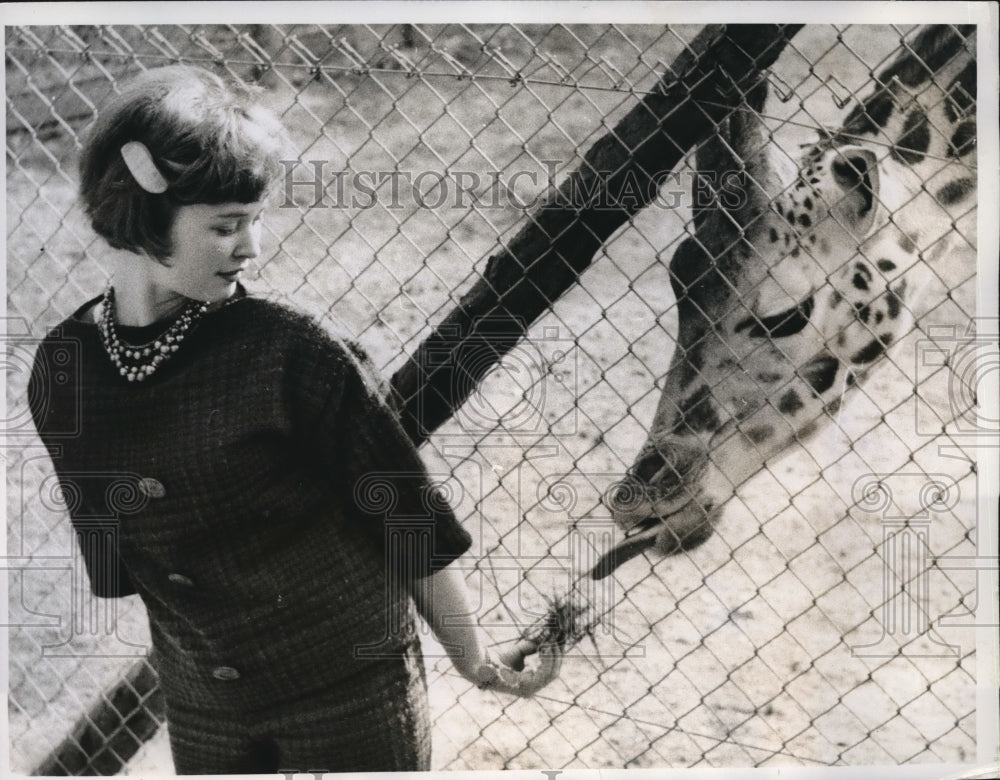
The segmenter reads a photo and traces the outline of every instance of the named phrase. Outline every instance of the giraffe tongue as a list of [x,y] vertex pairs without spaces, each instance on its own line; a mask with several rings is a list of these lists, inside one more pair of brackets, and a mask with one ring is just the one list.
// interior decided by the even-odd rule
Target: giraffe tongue
[[656,534],[659,528],[659,519],[657,519],[656,527],[626,540],[604,555],[589,573],[592,580],[599,580],[605,578],[622,564],[635,557],[654,545],[656,541]]

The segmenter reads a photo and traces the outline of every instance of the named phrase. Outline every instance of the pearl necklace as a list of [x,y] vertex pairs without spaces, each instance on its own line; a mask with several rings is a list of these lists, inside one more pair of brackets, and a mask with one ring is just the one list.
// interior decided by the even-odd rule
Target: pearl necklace
[[117,334],[115,323],[115,303],[113,287],[109,285],[104,294],[99,326],[104,346],[112,362],[118,369],[120,374],[131,382],[142,381],[153,374],[162,363],[178,350],[188,331],[208,309],[209,303],[191,301],[187,304],[170,327],[154,340],[142,345],[131,345],[122,341]]

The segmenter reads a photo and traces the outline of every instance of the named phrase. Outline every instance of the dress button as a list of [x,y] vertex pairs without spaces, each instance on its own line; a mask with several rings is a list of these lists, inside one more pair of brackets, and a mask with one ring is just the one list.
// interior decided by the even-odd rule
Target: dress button
[[157,479],[150,477],[145,477],[139,480],[138,488],[140,492],[150,498],[157,499],[165,497],[165,489],[163,484]]
[[240,672],[233,667],[221,666],[212,670],[212,676],[216,679],[226,681],[232,681],[240,678]]
[[193,587],[195,583],[191,578],[179,573],[170,573],[167,578],[171,583],[187,587]]

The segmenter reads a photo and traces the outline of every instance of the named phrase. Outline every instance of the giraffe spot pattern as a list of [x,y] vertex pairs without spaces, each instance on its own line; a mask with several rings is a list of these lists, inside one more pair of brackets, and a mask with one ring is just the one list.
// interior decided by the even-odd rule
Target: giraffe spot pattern
[[704,365],[704,352],[705,340],[703,334],[692,346],[684,351],[684,358],[681,362],[681,369],[680,384],[682,388],[686,388],[700,375]]
[[920,235],[916,233],[907,233],[900,236],[898,243],[899,247],[909,254],[915,253],[918,249],[917,241]]
[[869,290],[869,284],[873,278],[873,274],[868,266],[862,263],[855,263],[855,273],[852,279],[852,283],[854,287],[865,292]]
[[796,435],[799,441],[803,441],[816,433],[818,427],[815,421],[811,421],[800,428]]
[[[846,118],[844,128],[847,134],[875,134],[886,125],[893,111],[893,97],[889,89],[883,88],[873,96],[853,109]],[[840,136],[846,134],[841,132],[836,140],[841,140]]]
[[751,317],[744,319],[735,326],[736,333],[748,328],[748,336],[752,338],[778,338],[787,337],[801,332],[808,322],[814,307],[814,298],[811,296],[800,304],[792,309],[767,317],[758,319]]
[[773,436],[774,432],[774,428],[771,426],[756,426],[747,430],[746,433],[747,437],[755,444],[760,444]]
[[857,364],[863,364],[870,363],[880,357],[892,342],[892,334],[883,334],[871,341],[851,356],[851,362]]
[[957,49],[963,45],[965,37],[974,33],[975,27],[971,25],[963,25],[956,29],[949,26],[936,26],[928,29],[925,41],[919,43],[915,41],[911,49],[921,52],[921,56],[910,54],[886,70],[880,78],[887,83],[894,76],[905,86],[914,87],[923,83],[942,68],[956,53]]
[[707,384],[702,384],[693,394],[682,400],[673,428],[673,433],[685,433],[714,432],[722,425],[717,411],[712,401],[711,390]]
[[936,199],[943,205],[953,205],[964,199],[974,192],[975,188],[975,181],[970,178],[964,177],[949,182],[936,191],[935,195]]
[[897,318],[901,310],[901,300],[896,291],[889,289],[886,295],[886,313],[889,319],[893,320]]
[[955,129],[949,141],[948,156],[957,159],[970,153],[976,148],[977,138],[977,130],[975,121],[966,121],[959,124]]
[[914,110],[907,115],[900,137],[891,149],[891,155],[897,160],[906,164],[913,165],[920,163],[924,158],[930,144],[930,128],[926,114],[921,110]]
[[917,86],[925,81],[929,74],[929,70],[918,58],[911,55],[901,62],[895,67],[883,74],[883,78],[896,77],[902,85],[912,87]]
[[806,381],[816,394],[821,394],[833,386],[839,366],[839,361],[831,355],[821,355],[805,364],[799,371],[801,377]]
[[977,94],[977,70],[975,61],[970,61],[948,87],[945,108],[947,118],[950,122],[954,122],[974,108]]
[[783,413],[789,415],[793,414],[804,406],[803,402],[796,391],[793,389],[788,391],[779,399],[778,410]]

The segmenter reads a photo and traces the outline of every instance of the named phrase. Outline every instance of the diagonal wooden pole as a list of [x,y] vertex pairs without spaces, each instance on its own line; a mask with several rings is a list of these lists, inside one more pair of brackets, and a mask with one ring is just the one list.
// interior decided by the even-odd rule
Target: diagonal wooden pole
[[743,102],[744,96],[760,79],[763,70],[771,66],[801,25],[707,25],[675,60],[653,93],[646,95],[616,126],[588,149],[581,166],[553,191],[505,249],[489,258],[484,274],[390,380],[405,431],[419,445],[463,404],[486,374],[518,342],[529,326],[575,283],[610,235],[633,215],[656,199],[658,186],[689,149],[710,137],[719,123]]

